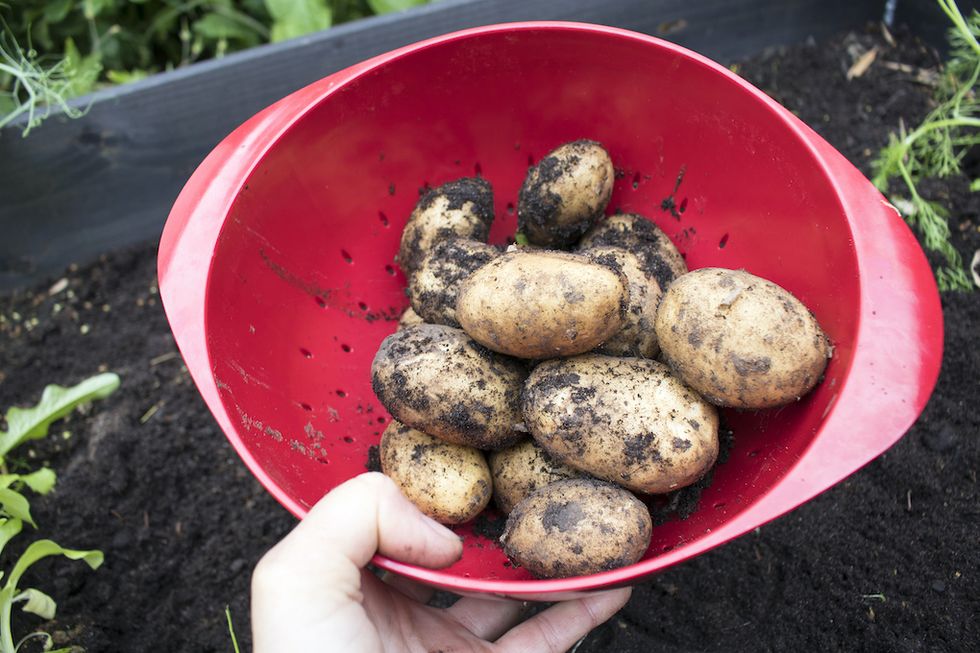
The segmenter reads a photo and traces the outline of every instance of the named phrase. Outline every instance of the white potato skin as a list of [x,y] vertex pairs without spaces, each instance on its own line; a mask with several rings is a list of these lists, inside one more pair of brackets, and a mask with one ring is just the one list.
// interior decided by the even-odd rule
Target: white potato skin
[[797,401],[819,382],[832,352],[827,339],[812,313],[793,295],[776,284],[741,270],[703,268],[678,278],[670,287],[659,307],[655,327],[664,357],[676,374],[715,405],[754,409],[773,407]]
[[717,410],[671,374],[666,366],[654,360],[586,354],[570,358],[546,361],[536,366],[525,383],[522,401],[525,423],[535,439],[551,456],[564,463],[637,492],[654,494],[665,493],[695,483],[713,466],[719,452]]
[[495,504],[505,514],[509,514],[516,505],[534,491],[551,483],[570,478],[583,476],[582,472],[559,462],[550,457],[533,439],[528,438],[510,447],[489,454],[488,461],[493,479]]
[[381,470],[393,480],[405,496],[425,514],[444,524],[458,524],[471,520],[488,505],[492,494],[492,482],[489,467],[481,451],[468,446],[449,443],[406,426],[393,420],[383,434],[380,444]]
[[372,364],[372,386],[376,396],[396,420],[446,441],[485,449],[496,449],[508,446],[522,437],[513,428],[522,421],[520,410],[520,391],[527,372],[523,362],[489,351],[473,341],[459,328],[422,323],[396,331],[383,341]]
[[538,489],[518,504],[510,514],[501,541],[508,556],[540,578],[551,578],[588,575],[622,567],[637,562],[648,549],[652,533],[652,521],[647,507],[631,493],[614,485],[590,478],[562,480]]
[[617,270],[594,263],[584,256],[562,252],[518,252],[508,253],[488,263],[469,276],[460,289],[456,307],[456,317],[465,331],[475,340],[495,351],[526,359],[539,359],[572,355],[591,350],[621,330],[629,299],[628,280]]
[[603,213],[611,196],[615,174],[611,157],[599,143],[587,140],[580,140],[560,146],[548,154],[536,165],[530,168],[519,194],[518,213],[518,228],[532,244],[558,248],[573,245],[578,239]]

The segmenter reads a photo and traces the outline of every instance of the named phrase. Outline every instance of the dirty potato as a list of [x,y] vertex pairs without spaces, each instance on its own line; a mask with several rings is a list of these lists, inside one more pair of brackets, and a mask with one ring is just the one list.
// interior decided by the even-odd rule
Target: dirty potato
[[450,443],[418,431],[393,420],[383,433],[380,444],[380,458],[383,473],[392,478],[403,494],[425,514],[444,524],[459,524],[470,520],[486,507],[492,495],[492,481],[489,468],[482,452],[472,447]]
[[540,359],[586,352],[603,342],[621,329],[629,301],[628,282],[621,272],[593,262],[584,256],[561,252],[519,252],[505,254],[488,263],[469,276],[460,289],[456,309],[456,317],[465,331],[476,341],[495,351],[527,359]]
[[686,273],[688,269],[683,257],[668,236],[649,219],[639,214],[626,214],[620,213],[608,217],[597,224],[584,235],[578,245],[577,251],[582,252],[596,247],[605,246],[619,247],[633,253],[640,259],[642,266],[658,283],[663,292],[675,278]]
[[530,243],[559,248],[571,246],[601,216],[610,199],[614,180],[614,169],[610,157],[599,143],[587,140],[579,140],[556,148],[530,169],[519,193],[518,214],[518,231],[524,234]]
[[520,390],[527,373],[525,363],[488,350],[472,340],[461,330],[442,325],[418,324],[395,332],[383,341],[374,359],[371,370],[373,389],[380,402],[400,422],[446,441],[484,449],[496,449],[508,446],[521,437],[513,428],[522,421],[520,410]]
[[623,356],[653,358],[659,351],[654,325],[658,305],[662,296],[661,287],[653,269],[645,265],[646,258],[617,247],[607,247],[603,246],[589,249],[583,252],[590,260],[621,271],[627,279],[629,300],[626,310],[622,328],[597,348],[595,352],[616,356]]
[[414,209],[403,231],[397,262],[408,277],[412,275],[436,242],[450,238],[470,238],[486,242],[494,215],[492,189],[490,183],[481,178],[463,178],[432,189],[423,195]]
[[664,356],[677,375],[715,405],[745,408],[763,408],[777,406],[797,400],[811,390],[820,380],[831,353],[828,341],[812,313],[790,293],[776,284],[740,270],[704,268],[680,277],[670,286],[658,310],[656,331]]
[[641,493],[664,493],[695,483],[713,466],[719,452],[717,410],[671,374],[666,366],[653,360],[587,354],[571,358],[545,361],[534,368],[525,384],[522,400],[525,423],[537,442],[554,457],[569,465]]
[[538,488],[560,480],[583,476],[583,472],[567,466],[552,458],[530,437],[512,446],[489,454],[489,465],[493,481],[494,490],[493,495],[495,504],[505,514],[510,513],[513,507]]
[[485,243],[470,239],[451,239],[435,243],[431,251],[422,261],[419,267],[410,279],[408,287],[409,300],[416,313],[426,322],[459,327],[455,312],[457,296],[461,284],[469,275],[500,254],[499,250]]
[[424,321],[414,310],[410,305],[403,313],[399,319],[398,324],[398,328],[399,330],[412,325],[424,323]]
[[646,506],[627,490],[593,479],[569,479],[550,484],[537,490],[517,505],[509,515],[501,541],[508,556],[536,576],[546,578],[578,576],[601,572],[633,564],[641,558],[649,546],[652,533],[652,522]]

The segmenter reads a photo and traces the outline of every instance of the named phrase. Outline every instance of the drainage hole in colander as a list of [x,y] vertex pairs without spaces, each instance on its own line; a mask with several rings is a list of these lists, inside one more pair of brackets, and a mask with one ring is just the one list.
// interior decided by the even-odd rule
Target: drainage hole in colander
[[527,161],[528,166],[533,166],[534,164],[534,160],[533,155],[528,154]]
[[686,210],[688,202],[688,198],[686,197],[684,198],[683,198],[678,207],[678,210],[682,215]]
[[514,203],[511,202],[506,205],[506,210],[508,214],[513,215],[515,211],[515,207]]
[[320,308],[326,308],[327,304],[325,299],[319,296],[315,296],[315,300],[317,304]]
[[377,418],[377,422],[380,424],[382,424],[386,423],[387,419],[383,416],[381,416]]
[[726,502],[716,502],[713,507],[716,509],[722,509],[726,506]]
[[368,305],[364,302],[362,301],[358,303],[358,306],[361,311],[367,311],[368,309]]
[[474,172],[475,176],[479,177],[482,176],[482,165],[478,162],[476,162],[474,166]]
[[718,244],[719,249],[724,249],[726,246],[728,242],[729,238],[729,234],[725,233],[722,237],[719,242],[719,246]]
[[303,410],[308,412],[312,412],[312,406],[302,401],[299,405]]
[[311,359],[313,356],[312,352],[305,348],[300,348],[299,350],[302,355],[307,359]]
[[338,389],[335,391],[337,396],[342,398],[347,397],[347,392],[341,389]]
[[349,353],[352,351],[352,347],[350,345],[346,344],[341,344],[341,348],[345,353]]
[[633,178],[632,185],[633,190],[637,190],[639,186],[641,180],[641,176],[639,172],[636,172]]
[[342,249],[340,253],[344,261],[349,264],[353,264],[353,259],[349,252],[348,252],[344,249]]
[[388,218],[385,214],[384,212],[379,211],[378,216],[379,216],[379,220],[384,227],[389,227],[390,223]]
[[747,453],[747,455],[750,457],[756,457],[759,453],[759,451],[757,450],[753,450]]
[[385,266],[385,271],[388,275],[393,276],[395,276],[396,272],[394,267],[390,264]]
[[343,439],[344,442],[349,444],[354,442],[354,438],[353,438],[350,436],[344,436]]

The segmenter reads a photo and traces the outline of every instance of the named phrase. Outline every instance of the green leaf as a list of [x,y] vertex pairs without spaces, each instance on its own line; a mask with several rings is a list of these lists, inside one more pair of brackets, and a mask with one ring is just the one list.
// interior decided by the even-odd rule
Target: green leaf
[[110,70],[106,72],[106,77],[115,84],[128,84],[146,78],[150,73],[146,70],[135,69],[130,71],[120,70]]
[[325,0],[266,0],[266,7],[273,20],[271,32],[271,41],[276,42],[297,37],[330,27],[332,20],[332,13]]
[[64,74],[68,82],[65,86],[64,92],[66,97],[76,97],[90,92],[94,87],[102,70],[101,55],[97,51],[86,56],[82,56],[75,45],[73,40],[69,37],[65,42]]
[[37,493],[43,495],[48,493],[53,487],[56,481],[56,476],[53,470],[49,468],[43,468],[26,475],[16,474],[0,474],[0,488],[8,488],[14,483],[19,482],[25,484]]
[[45,495],[53,489],[57,478],[55,472],[49,468],[43,468],[26,475],[22,475],[20,480],[38,494]]
[[0,431],[0,460],[13,449],[26,441],[41,438],[45,436],[51,423],[65,416],[80,404],[97,399],[105,398],[118,388],[120,381],[117,375],[110,373],[105,373],[90,378],[68,389],[57,385],[49,385],[44,390],[39,404],[31,409],[10,408],[6,415],[7,431]]
[[384,14],[406,10],[415,6],[426,4],[429,0],[367,0],[368,4],[376,14]]
[[980,178],[971,181],[969,188],[971,192],[976,192],[980,191]]
[[215,13],[209,13],[193,23],[192,28],[194,32],[209,40],[228,39],[237,40],[247,45],[253,45],[258,44],[259,40],[258,34],[233,18]]
[[22,608],[23,611],[38,615],[44,619],[49,620],[55,617],[57,606],[56,602],[48,595],[41,591],[33,588],[29,588],[13,597],[13,602],[25,601],[25,605]]
[[39,540],[29,545],[17,561],[6,582],[6,587],[16,587],[21,577],[33,564],[46,557],[54,555],[61,555],[72,560],[82,560],[94,570],[101,566],[105,558],[101,551],[91,550],[74,550],[66,549],[51,540]]
[[59,23],[66,17],[73,7],[74,0],[48,0],[45,4],[43,17],[46,22],[51,23]]
[[[14,537],[21,532],[23,524],[21,520],[10,518],[0,518],[0,551],[2,551],[8,542]],[[0,573],[0,577],[2,577],[2,573]]]
[[31,516],[29,502],[22,494],[9,488],[0,488],[0,511],[10,517],[24,521],[36,527],[36,525]]

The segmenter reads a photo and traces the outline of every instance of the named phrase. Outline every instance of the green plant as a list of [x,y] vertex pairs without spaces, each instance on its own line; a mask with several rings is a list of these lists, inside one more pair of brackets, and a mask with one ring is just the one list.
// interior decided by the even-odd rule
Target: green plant
[[[974,88],[980,74],[980,13],[974,10],[968,20],[961,14],[954,0],[936,0],[953,24],[949,34],[951,49],[942,80],[937,89],[937,105],[916,128],[910,131],[901,126],[898,135],[892,134],[888,143],[874,163],[873,183],[884,192],[888,191],[891,179],[899,178],[909,198],[893,196],[893,203],[903,206],[906,220],[921,233],[926,247],[941,254],[946,262],[935,273],[941,290],[970,290],[972,286],[960,256],[951,243],[946,209],[940,203],[923,198],[918,189],[921,180],[932,177],[943,178],[961,173],[962,159],[970,148],[980,143],[980,120],[977,116],[980,104]],[[973,191],[980,189],[980,179],[970,184]]]
[[103,85],[132,82],[159,71],[182,67],[199,60],[222,56],[229,52],[299,36],[362,17],[406,9],[428,0],[15,0],[13,7],[0,1],[0,33],[0,127],[27,113],[24,134],[57,110],[72,118],[85,113],[68,102]]
[[[45,387],[39,404],[29,409],[11,408],[6,414],[7,431],[0,431],[0,541],[0,554],[14,536],[21,532],[24,521],[37,527],[30,513],[29,503],[22,490],[26,487],[42,495],[51,492],[57,479],[52,469],[42,468],[29,473],[13,473],[8,470],[9,454],[25,442],[45,437],[51,424],[64,416],[81,404],[108,396],[119,386],[119,378],[114,374],[100,374],[69,388],[53,385]],[[17,560],[9,574],[0,574],[0,653],[14,653],[29,639],[42,639],[46,650],[50,649],[51,639],[48,634],[40,631],[32,633],[14,643],[11,625],[11,614],[15,604],[23,603],[22,609],[46,619],[54,618],[57,603],[49,596],[36,588],[20,588],[21,576],[37,561],[53,555],[61,555],[72,560],[82,560],[95,570],[104,561],[102,552],[65,549],[51,540],[43,539],[31,543]],[[67,652],[67,647],[58,651]]]

